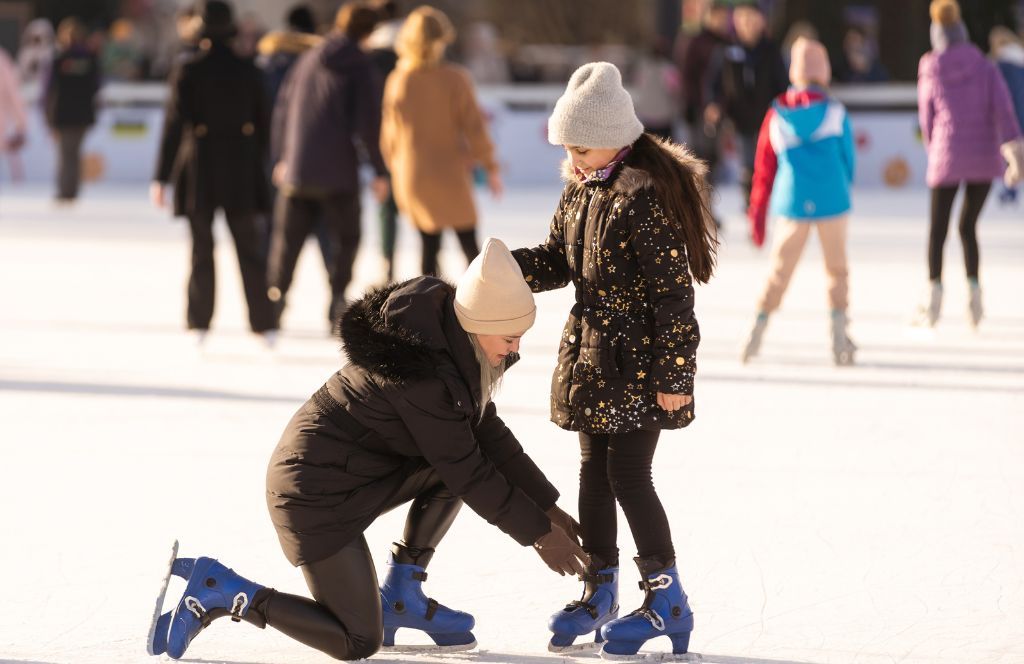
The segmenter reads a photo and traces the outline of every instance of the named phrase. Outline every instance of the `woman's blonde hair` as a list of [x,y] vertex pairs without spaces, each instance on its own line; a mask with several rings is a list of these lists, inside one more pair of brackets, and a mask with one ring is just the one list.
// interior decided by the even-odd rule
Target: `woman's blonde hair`
[[476,334],[472,333],[467,333],[480,368],[481,402],[480,406],[481,418],[488,403],[492,400],[499,388],[506,368],[505,362],[500,363],[497,367],[491,365],[484,350],[480,344]]
[[412,68],[434,64],[440,61],[446,48],[454,41],[456,33],[448,17],[438,9],[424,5],[413,10],[405,20],[397,38],[395,49],[399,57],[399,62],[403,67]]

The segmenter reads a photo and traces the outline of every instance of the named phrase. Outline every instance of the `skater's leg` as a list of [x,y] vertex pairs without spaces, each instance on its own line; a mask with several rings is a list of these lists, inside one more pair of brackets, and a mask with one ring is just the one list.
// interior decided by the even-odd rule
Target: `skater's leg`
[[958,185],[953,185],[936,187],[931,190],[930,223],[928,250],[929,280],[933,282],[941,281],[941,277],[943,262],[943,249],[947,234],[950,216]]
[[815,224],[817,228],[822,248],[825,267],[828,278],[828,295],[830,306],[833,312],[846,312],[848,305],[848,271],[846,247],[846,240],[848,220],[847,215],[842,215],[833,219],[822,221]]
[[392,281],[394,276],[394,258],[397,235],[397,220],[398,212],[393,193],[389,192],[387,199],[379,205],[379,223],[381,235],[381,248],[386,267],[385,277],[388,282]]
[[461,231],[457,231],[457,237],[461,248],[468,263],[475,259],[479,253],[479,248],[476,236],[476,228]]
[[438,272],[438,256],[441,245],[441,233],[434,234],[428,233],[421,230],[420,233],[422,244],[421,274],[427,276],[437,276]]
[[250,328],[257,333],[276,329],[277,323],[273,305],[268,296],[266,261],[262,249],[263,233],[260,228],[257,218],[253,213],[225,210],[226,219],[235,244],[248,309]]
[[268,268],[268,293],[280,316],[293,277],[297,261],[305,242],[314,225],[320,206],[313,200],[281,193],[277,199]]
[[582,528],[582,547],[590,554],[599,558],[607,565],[615,567],[618,563],[616,509],[615,498],[608,478],[608,434],[589,434],[580,432],[579,436],[581,452],[580,483],[578,502],[579,517]]
[[187,323],[189,329],[208,330],[213,315],[215,298],[215,274],[213,224],[215,211],[211,210],[197,211],[189,217],[192,244],[191,269],[188,285]]
[[779,217],[775,224],[771,260],[771,271],[764,291],[758,303],[758,313],[769,314],[777,309],[787,288],[806,243],[810,228],[810,224]]
[[651,469],[660,431],[641,431],[622,434],[611,434],[608,438],[608,475],[612,491],[618,503],[622,508],[632,533],[640,557],[660,556],[668,560],[674,557],[674,552],[667,515],[653,485]]
[[296,640],[337,659],[351,660],[369,657],[379,649],[381,642],[381,613],[380,598],[375,569],[363,535],[327,559],[301,566],[302,572],[315,601],[303,597],[272,591],[265,598],[261,597],[254,607],[265,617],[267,624]]
[[976,233],[977,222],[991,187],[991,181],[967,183],[965,189],[965,199],[961,211],[958,228],[963,249],[966,273],[969,280],[978,281],[979,265],[979,254]]
[[329,232],[332,261],[330,276],[332,298],[330,315],[332,323],[341,315],[345,306],[345,292],[352,278],[353,267],[357,254],[361,237],[361,205],[358,192],[354,193],[341,193],[330,196],[324,202],[324,216]]

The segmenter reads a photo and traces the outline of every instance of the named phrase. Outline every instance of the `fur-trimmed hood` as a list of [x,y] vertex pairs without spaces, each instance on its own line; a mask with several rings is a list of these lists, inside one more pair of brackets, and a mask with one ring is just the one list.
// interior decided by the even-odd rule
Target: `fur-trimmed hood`
[[454,296],[454,287],[440,280],[432,278],[418,278],[368,291],[365,295],[351,304],[340,319],[339,332],[343,345],[342,350],[351,362],[367,371],[388,381],[400,383],[436,375],[437,351],[447,350],[450,344],[444,333],[444,303]]
[[[627,156],[619,170],[610,180],[610,189],[615,192],[627,195],[631,195],[643,189],[654,187],[653,177],[646,171],[630,165],[630,157]],[[661,139],[652,135],[648,135],[653,140],[672,155],[681,166],[699,176],[703,177],[707,171],[706,163],[697,157],[683,145],[667,140]],[[567,184],[579,186],[587,186],[577,178],[570,158],[562,161],[561,172],[561,179]]]

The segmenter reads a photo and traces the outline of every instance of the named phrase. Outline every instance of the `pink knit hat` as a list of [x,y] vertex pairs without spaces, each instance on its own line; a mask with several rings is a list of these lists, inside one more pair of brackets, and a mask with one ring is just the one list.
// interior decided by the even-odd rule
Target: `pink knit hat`
[[812,84],[826,86],[830,84],[831,78],[831,69],[827,50],[820,42],[800,36],[793,44],[791,50],[791,63],[789,73],[790,80],[794,85],[801,86]]

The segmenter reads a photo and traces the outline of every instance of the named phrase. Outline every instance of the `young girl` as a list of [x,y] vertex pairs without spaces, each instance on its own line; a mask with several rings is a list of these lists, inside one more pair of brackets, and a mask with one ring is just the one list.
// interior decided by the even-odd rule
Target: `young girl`
[[850,191],[856,164],[852,129],[844,106],[827,93],[831,72],[827,51],[821,43],[800,37],[792,45],[790,75],[792,87],[776,99],[764,119],[758,140],[752,195],[748,211],[754,244],[761,247],[765,236],[765,222],[771,199],[771,212],[777,216],[771,272],[758,305],[758,312],[741,356],[744,363],[758,353],[769,315],[778,308],[812,229],[816,229],[821,242],[828,279],[828,294],[831,310],[833,356],[837,365],[851,365],[856,348],[847,333],[848,277],[846,249],[847,216],[851,206]]
[[[562,178],[567,182],[544,245],[512,252],[535,293],[575,284],[577,299],[562,333],[558,364],[552,380],[552,420],[562,428],[579,432],[582,459],[579,504],[584,549],[591,555],[583,597],[552,616],[549,626],[554,633],[549,650],[570,650],[576,637],[596,631],[606,656],[632,656],[645,641],[660,635],[671,636],[674,653],[686,653],[693,619],[678,578],[668,520],[651,480],[652,461],[661,429],[685,428],[694,418],[692,394],[699,333],[693,310],[692,278],[705,283],[713,272],[717,242],[707,203],[704,166],[680,146],[645,134],[616,66],[604,62],[586,64],[573,74],[549,121],[548,140],[567,149]],[[616,534],[616,500],[622,506],[638,549],[637,561],[646,595],[642,607],[618,620],[618,552]]]

